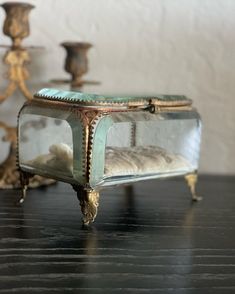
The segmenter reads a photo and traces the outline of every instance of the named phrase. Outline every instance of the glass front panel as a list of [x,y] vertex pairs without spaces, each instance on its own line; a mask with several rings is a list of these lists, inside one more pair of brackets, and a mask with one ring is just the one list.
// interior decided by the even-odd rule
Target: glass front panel
[[21,166],[26,166],[32,169],[35,169],[44,174],[54,174],[60,177],[72,177],[73,171],[73,148],[72,131],[67,121],[33,114],[24,114],[21,119],[20,124],[20,140],[19,157]]
[[[30,172],[34,174],[38,174],[58,179],[63,181],[78,182],[82,183],[82,170],[84,154],[82,154],[82,149],[83,139],[80,121],[74,117],[74,115],[67,111],[34,108],[26,107],[20,115],[19,124],[19,162],[21,169]],[[74,141],[76,141],[76,146],[72,146]]]
[[[107,131],[104,154],[104,164],[99,172],[102,172],[102,176],[94,176],[95,180],[91,184],[104,186],[141,180],[174,175],[186,174],[196,170],[198,166],[200,143],[200,120],[196,112],[162,113],[152,114],[145,112],[128,112],[130,113],[109,114],[112,121]],[[98,136],[99,128],[97,125],[96,136]]]

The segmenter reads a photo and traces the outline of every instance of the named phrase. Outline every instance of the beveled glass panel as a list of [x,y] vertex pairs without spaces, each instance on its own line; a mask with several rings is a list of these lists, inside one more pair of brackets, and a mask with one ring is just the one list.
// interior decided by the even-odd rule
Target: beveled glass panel
[[22,170],[36,174],[74,183],[82,183],[85,181],[82,169],[85,155],[83,153],[83,143],[82,126],[75,114],[65,110],[61,110],[45,109],[37,107],[26,107],[21,113],[19,121],[19,164]]
[[40,171],[41,174],[54,174],[59,177],[73,177],[73,148],[72,131],[67,121],[33,114],[25,114],[21,117],[20,124],[20,142],[19,155],[20,165],[30,168],[30,169]]
[[[91,186],[104,186],[132,182],[136,181],[168,176],[186,174],[195,171],[198,167],[201,128],[200,124],[200,120],[196,112],[165,112],[152,114],[145,111],[140,112],[133,112],[113,113],[104,118],[107,126],[106,129],[107,135],[103,152],[99,151],[99,162],[103,162],[101,157],[104,157],[104,163],[91,170],[96,173],[91,175]],[[95,145],[102,130],[98,124],[96,128],[94,139],[94,148],[92,165],[95,165],[97,149]],[[101,145],[98,150],[102,150]]]

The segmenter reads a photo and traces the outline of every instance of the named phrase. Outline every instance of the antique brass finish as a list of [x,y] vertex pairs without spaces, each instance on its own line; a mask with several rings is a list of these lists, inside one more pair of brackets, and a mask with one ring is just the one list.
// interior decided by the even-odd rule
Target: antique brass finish
[[70,91],[60,91],[56,89],[49,89],[45,88],[40,91],[34,95],[35,100],[40,101],[40,103],[55,103],[67,105],[69,104],[83,109],[89,106],[89,109],[93,108],[103,112],[128,111],[134,111],[145,110],[149,111],[149,107],[155,106],[154,111],[187,111],[192,110],[192,101],[184,96],[180,95],[169,95],[166,97],[171,97],[171,99],[166,101],[164,99],[164,95],[160,95],[153,97],[146,96],[146,97],[139,96],[129,98],[127,97],[120,99],[117,97],[112,97],[108,95],[104,95],[88,94],[84,95],[80,92]]
[[20,173],[20,177],[19,178],[18,171],[17,169],[17,180],[20,181],[21,192],[21,196],[19,200],[19,204],[22,204],[25,200],[27,193],[28,188],[35,188],[39,186],[43,186],[49,185],[55,183],[55,181],[51,179],[42,177],[38,175],[32,175],[32,174],[21,171]]
[[186,180],[188,186],[189,186],[192,197],[193,202],[194,201],[198,201],[202,200],[202,197],[197,195],[196,192],[196,185],[198,177],[197,173],[195,172],[196,173],[189,174],[185,176],[185,180]]
[[28,17],[29,13],[34,7],[33,5],[27,3],[15,2],[6,2],[1,5],[5,11],[6,13],[6,18],[4,23],[3,30],[4,34],[8,36],[12,39],[12,47],[15,48],[20,48],[22,40],[28,36],[30,32]]
[[65,42],[61,44],[65,49],[67,53],[67,54],[64,67],[65,71],[71,74],[71,85],[74,87],[81,87],[83,84],[82,77],[88,70],[88,64],[87,53],[88,49],[92,47],[93,46],[89,43],[77,42]]
[[1,103],[14,93],[17,88],[18,88],[25,97],[25,98],[29,100],[33,97],[26,85],[25,82],[29,77],[29,75],[28,71],[25,66],[26,64],[30,62],[30,59],[29,54],[27,50],[22,48],[14,49],[13,48],[8,50],[3,58],[3,62],[8,65],[9,65],[9,69],[7,75],[7,77],[9,81],[9,83],[3,94],[0,94],[0,103]]
[[83,224],[85,225],[89,225],[92,221],[93,223],[97,214],[99,203],[99,192],[91,189],[84,189],[84,187],[77,186],[73,186],[74,190],[77,192],[77,196],[80,203],[81,209],[83,216]]
[[[12,41],[12,46],[0,46],[1,47],[9,47],[3,58],[3,61],[9,68],[6,76],[9,81],[8,85],[5,90],[0,96],[0,104],[4,102],[9,97],[18,89],[28,101],[34,97],[29,90],[25,82],[30,76],[25,64],[30,63],[30,57],[27,48],[22,47],[22,40],[29,35],[30,31],[28,18],[30,10],[34,8],[34,6],[28,3],[14,2],[8,2],[1,5],[6,13],[6,18],[4,22],[3,30],[4,34],[10,37]],[[10,142],[10,151],[7,158],[0,166],[0,188],[6,189],[11,188],[16,188],[20,186],[20,177],[16,163],[16,151],[17,139],[16,132],[17,128],[9,126],[5,122],[0,122],[0,128],[3,128],[6,134],[2,140]],[[30,179],[29,184],[30,187],[36,187],[42,185],[47,185],[55,182],[56,181],[46,179],[39,176],[36,176]]]
[[26,193],[28,188],[30,175],[26,173],[22,172],[20,174],[20,180],[22,189],[22,193],[21,197],[19,201],[20,204],[23,203],[26,197]]
[[30,77],[25,65],[30,62],[30,59],[28,51],[22,47],[22,40],[29,35],[30,31],[28,18],[30,10],[35,7],[31,4],[16,2],[9,2],[1,5],[6,13],[6,17],[3,28],[3,33],[8,36],[12,39],[12,44],[8,50],[3,58],[4,63],[9,66],[7,77],[9,79],[9,83],[6,89],[2,95],[0,95],[0,103],[2,103],[7,97],[11,96],[16,89],[19,88],[23,95],[28,99],[32,99],[32,95],[26,86],[25,81]]
[[10,188],[12,187],[12,183],[17,183],[18,187],[19,185],[19,176],[17,171],[16,162],[16,144],[17,140],[16,135],[16,129],[17,128],[8,126],[4,123],[0,121],[0,127],[4,129],[6,133],[6,134],[2,139],[3,141],[10,142],[10,149],[9,154],[6,160],[1,164],[0,169],[0,187],[3,188]]
[[97,81],[93,81],[83,80],[82,76],[88,72],[88,61],[87,54],[88,50],[92,47],[92,44],[85,42],[64,42],[60,44],[66,51],[66,56],[64,66],[65,71],[70,74],[71,78],[70,80],[64,80],[60,79],[56,80],[52,80],[52,83],[56,83],[58,84],[65,83],[69,83],[71,87],[71,89],[76,89],[78,90],[82,88],[84,84],[89,85],[97,85],[101,84]]

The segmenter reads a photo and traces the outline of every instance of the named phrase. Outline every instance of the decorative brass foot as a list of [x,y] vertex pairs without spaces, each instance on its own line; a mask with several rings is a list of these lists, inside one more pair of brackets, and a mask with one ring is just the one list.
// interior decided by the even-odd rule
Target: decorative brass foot
[[77,192],[77,196],[80,202],[81,209],[83,216],[83,223],[84,225],[88,225],[92,222],[94,222],[95,218],[96,217],[99,203],[99,192],[96,191],[91,189],[84,189],[83,187],[77,186],[73,186],[74,190]]
[[186,181],[188,186],[189,186],[192,197],[193,202],[194,201],[198,201],[202,200],[202,197],[198,196],[196,193],[196,185],[198,176],[197,173],[192,173],[187,175],[186,174],[185,179]]
[[25,184],[22,188],[22,192],[21,197],[19,201],[19,204],[21,204],[25,201],[27,189],[29,187],[26,185]]
[[23,172],[20,172],[20,179],[22,192],[21,193],[21,197],[19,201],[20,205],[21,204],[25,201],[27,189],[28,189],[30,175],[27,174]]

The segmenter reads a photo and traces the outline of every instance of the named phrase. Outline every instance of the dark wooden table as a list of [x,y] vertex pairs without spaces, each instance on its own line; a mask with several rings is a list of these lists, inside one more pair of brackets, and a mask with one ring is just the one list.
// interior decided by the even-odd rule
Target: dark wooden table
[[219,177],[201,176],[198,187],[199,194],[204,196],[203,202],[191,204],[188,190],[183,179],[159,180],[139,183],[134,186],[134,195],[126,194],[123,188],[115,188],[104,191],[101,196],[99,213],[95,223],[90,228],[82,228],[80,208],[74,192],[69,185],[59,184],[44,189],[30,190],[24,207],[17,207],[14,203],[19,196],[17,191],[0,191],[0,293],[100,293],[104,294],[119,293],[220,293],[235,293],[235,177]]

